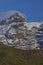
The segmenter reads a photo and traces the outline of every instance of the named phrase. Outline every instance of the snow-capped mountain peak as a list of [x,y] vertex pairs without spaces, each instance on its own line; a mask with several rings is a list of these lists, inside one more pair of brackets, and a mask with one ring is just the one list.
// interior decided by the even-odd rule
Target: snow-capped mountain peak
[[[43,27],[41,27],[42,26],[43,22],[27,22],[26,18],[25,18],[25,16],[24,16],[20,13],[16,11],[14,12],[14,11],[10,11],[6,14],[8,17],[2,20],[0,23],[0,42],[3,42],[5,44],[9,46],[11,46],[15,48],[23,49],[24,50],[40,49],[41,46],[40,46],[40,44],[38,43],[38,40],[37,40],[37,35],[40,35],[40,31],[38,30],[43,29]],[[42,33],[42,31],[41,32]],[[9,12],[10,12],[10,13]],[[12,13],[11,12],[12,12]],[[11,13],[11,14],[10,13]],[[9,14],[9,15],[8,15]]]

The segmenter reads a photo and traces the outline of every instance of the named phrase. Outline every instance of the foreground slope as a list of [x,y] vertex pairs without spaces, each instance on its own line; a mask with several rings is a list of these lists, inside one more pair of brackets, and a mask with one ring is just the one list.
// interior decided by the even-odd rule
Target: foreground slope
[[39,50],[31,50],[33,51],[29,50],[29,51],[17,49],[11,47],[7,47],[7,46],[2,44],[1,42],[0,45],[0,65],[43,65],[43,51]]

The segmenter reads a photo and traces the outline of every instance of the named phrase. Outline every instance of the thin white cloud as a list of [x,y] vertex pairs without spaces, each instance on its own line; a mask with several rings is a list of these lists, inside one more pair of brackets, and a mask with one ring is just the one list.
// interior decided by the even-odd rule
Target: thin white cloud
[[26,16],[17,11],[16,11],[11,10],[6,12],[0,13],[0,19],[8,18],[9,17],[15,13],[16,12],[17,12],[23,17],[24,17]]

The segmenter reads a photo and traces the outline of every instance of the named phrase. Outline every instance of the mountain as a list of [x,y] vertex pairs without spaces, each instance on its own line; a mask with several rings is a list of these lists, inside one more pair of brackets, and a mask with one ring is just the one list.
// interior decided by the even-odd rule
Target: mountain
[[27,50],[40,49],[41,46],[38,42],[37,37],[36,39],[36,34],[39,34],[37,32],[40,27],[41,24],[43,24],[43,22],[31,22],[31,23],[26,20],[28,19],[24,18],[26,17],[21,14],[22,13],[17,12],[13,12],[13,14],[12,14],[8,17],[1,20],[3,21],[0,21],[0,42],[3,42],[3,44],[10,46],[14,48],[23,49],[23,50]]
[[37,41],[40,45],[40,47],[43,51],[43,22],[38,29],[35,36],[37,40]]

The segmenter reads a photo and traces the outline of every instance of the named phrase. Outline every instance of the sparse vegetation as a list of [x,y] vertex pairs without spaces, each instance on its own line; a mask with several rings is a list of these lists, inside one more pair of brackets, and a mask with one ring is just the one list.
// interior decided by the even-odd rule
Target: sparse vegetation
[[9,47],[5,45],[3,45],[0,41],[0,65],[43,65],[43,51],[41,50],[23,50],[17,49],[10,47]]

